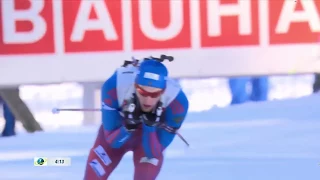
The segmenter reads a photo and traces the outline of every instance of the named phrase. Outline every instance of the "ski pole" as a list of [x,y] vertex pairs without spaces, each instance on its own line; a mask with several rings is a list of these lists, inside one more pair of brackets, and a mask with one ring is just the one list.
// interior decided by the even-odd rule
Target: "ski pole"
[[101,111],[101,109],[99,108],[53,108],[52,111],[53,114],[57,114],[62,111],[67,111],[68,113],[68,111],[83,112],[90,112],[90,111],[92,112],[97,111]]
[[[53,108],[52,111],[53,114],[57,114],[61,112],[61,111],[70,112],[92,112],[101,111],[101,109],[99,108]],[[167,129],[170,127],[166,126],[164,127],[160,127],[162,128],[168,132],[174,133],[189,147],[190,145],[183,136],[179,133],[170,129]]]

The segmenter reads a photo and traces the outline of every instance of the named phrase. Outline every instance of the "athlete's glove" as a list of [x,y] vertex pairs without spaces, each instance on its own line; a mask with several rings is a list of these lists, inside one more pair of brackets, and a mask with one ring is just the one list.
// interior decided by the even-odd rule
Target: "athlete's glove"
[[125,128],[129,131],[133,131],[137,129],[141,123],[141,117],[140,119],[141,113],[139,109],[136,105],[135,100],[133,97],[131,100],[127,101],[123,108],[124,120],[124,124]]
[[145,125],[150,126],[156,126],[160,125],[162,119],[161,117],[163,110],[164,109],[160,106],[159,106],[152,112],[143,114],[142,117],[142,121]]

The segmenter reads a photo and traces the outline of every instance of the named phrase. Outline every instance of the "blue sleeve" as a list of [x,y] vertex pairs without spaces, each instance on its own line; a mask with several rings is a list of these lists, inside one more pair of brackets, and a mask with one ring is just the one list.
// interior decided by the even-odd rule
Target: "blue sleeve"
[[126,130],[122,125],[122,118],[119,113],[118,110],[119,106],[117,94],[117,72],[115,72],[103,85],[101,89],[102,113],[102,122],[104,129],[107,142],[114,148],[119,148],[131,137],[131,133],[127,131]]
[[[176,134],[168,132],[163,129],[159,129],[145,125],[143,125],[143,142],[142,142],[145,154],[148,158],[160,157],[158,156],[161,155],[162,151],[170,145],[174,138]],[[188,100],[185,94],[181,89],[179,93],[177,96],[170,104],[165,110],[165,124],[172,128],[179,129],[184,121],[185,118],[187,114],[189,105]]]

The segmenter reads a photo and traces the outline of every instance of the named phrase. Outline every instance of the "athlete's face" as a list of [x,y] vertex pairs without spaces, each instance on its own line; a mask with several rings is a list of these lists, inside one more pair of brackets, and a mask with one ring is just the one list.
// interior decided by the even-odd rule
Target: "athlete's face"
[[146,112],[150,112],[157,104],[160,99],[161,95],[163,94],[163,90],[162,89],[146,86],[142,86],[136,85],[136,92],[139,102],[140,102],[142,111]]

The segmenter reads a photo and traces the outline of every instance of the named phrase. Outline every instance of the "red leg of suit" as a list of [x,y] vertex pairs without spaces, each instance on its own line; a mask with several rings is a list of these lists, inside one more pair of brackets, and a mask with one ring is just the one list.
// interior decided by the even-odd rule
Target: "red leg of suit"
[[117,166],[125,153],[127,152],[127,148],[114,149],[112,148],[106,143],[104,133],[103,127],[101,126],[98,133],[94,146],[91,148],[87,162],[84,180],[106,180]]
[[106,143],[104,134],[103,127],[101,126],[93,148],[90,151],[89,156],[87,162],[84,180],[106,180],[114,170],[117,166],[125,153],[132,149],[133,149],[133,155],[135,171],[134,172],[134,180],[155,180],[159,173],[161,169],[163,161],[163,156],[151,159],[147,159],[144,154],[144,151],[142,146],[141,137],[142,133],[139,131],[135,134],[131,141],[126,144],[123,148],[117,149],[112,148]]
[[155,180],[159,173],[161,169],[163,161],[163,155],[160,155],[162,156],[156,158],[148,159],[145,157],[143,149],[141,143],[140,144],[135,150],[134,148],[134,168],[135,166],[134,175],[134,180]]

